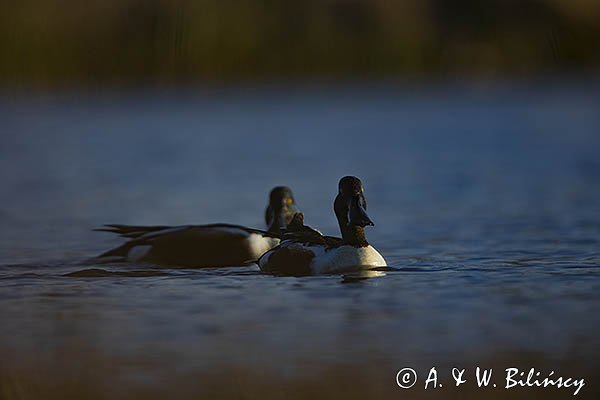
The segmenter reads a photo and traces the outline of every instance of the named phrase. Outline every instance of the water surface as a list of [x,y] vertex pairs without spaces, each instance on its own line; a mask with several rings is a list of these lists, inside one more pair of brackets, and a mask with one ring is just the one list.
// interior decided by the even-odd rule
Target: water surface
[[[0,180],[0,354],[0,387],[5,398],[74,397],[99,398],[160,397],[166,394],[236,398],[270,398],[407,396],[395,384],[395,372],[407,365],[424,372],[430,367],[521,366],[586,378],[587,385],[578,397],[598,394],[600,305],[600,86],[592,83],[546,84],[478,86],[452,85],[437,88],[366,86],[187,91],[141,91],[89,94],[4,96],[0,102]],[[351,173],[364,179],[370,214],[376,226],[368,229],[368,237],[393,267],[381,277],[363,280],[332,276],[292,278],[263,275],[254,267],[211,269],[169,269],[146,265],[92,265],[85,260],[121,242],[118,238],[90,230],[104,223],[165,224],[228,222],[260,227],[269,189],[275,185],[290,185],[309,223],[328,234],[338,234],[332,206],[339,178]],[[476,398],[506,396],[503,390],[479,392],[472,388],[462,391]],[[571,391],[546,390],[543,396],[570,397]],[[410,396],[436,396],[419,388],[411,391]],[[449,372],[441,375],[451,384]]]

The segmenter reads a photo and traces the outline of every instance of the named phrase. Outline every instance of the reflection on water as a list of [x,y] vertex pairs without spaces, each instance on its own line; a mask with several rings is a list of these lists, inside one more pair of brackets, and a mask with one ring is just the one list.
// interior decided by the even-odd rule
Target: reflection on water
[[347,283],[358,282],[367,279],[381,277],[386,276],[384,270],[394,270],[391,268],[380,269],[362,269],[354,272],[346,273],[342,275],[342,282]]
[[[595,335],[599,326],[600,155],[600,92],[595,85],[554,87],[447,88],[443,90],[385,89],[377,87],[201,93],[132,93],[86,97],[4,99],[2,104],[0,224],[0,388],[3,398],[78,397],[92,398],[163,397],[169,387],[181,396],[291,398],[322,397],[341,394],[349,398],[402,396],[393,379],[401,367],[533,366],[589,379],[578,398],[598,394],[591,382],[598,377],[600,342]],[[339,176],[355,174],[363,178],[374,227],[368,230],[369,240],[386,258],[392,268],[368,272],[378,277],[359,276],[278,277],[261,274],[256,267],[209,269],[168,269],[145,265],[114,264],[90,265],[84,261],[119,242],[117,238],[89,230],[104,223],[159,224],[231,222],[260,227],[268,190],[276,184],[291,185],[309,223],[327,234],[338,234],[331,206]],[[458,393],[476,397],[504,398],[505,392],[478,392],[472,387]],[[552,389],[542,395],[561,399],[572,394]],[[411,391],[409,396],[435,398],[431,392]]]
[[166,273],[161,271],[153,270],[144,270],[122,271],[112,271],[104,269],[96,268],[89,268],[65,274],[65,276],[79,278],[112,277],[139,277],[160,276],[169,275]]

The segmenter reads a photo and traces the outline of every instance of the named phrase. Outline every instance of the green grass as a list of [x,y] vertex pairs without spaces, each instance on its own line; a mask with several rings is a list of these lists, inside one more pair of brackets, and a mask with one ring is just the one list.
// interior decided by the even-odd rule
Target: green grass
[[521,75],[569,71],[597,71],[600,63],[600,3],[582,0],[476,1],[415,0],[396,2],[377,0],[309,0],[301,2],[244,0],[175,1],[163,0],[93,0],[85,2],[68,2],[57,0],[25,0],[0,3],[0,85],[62,86],[67,85],[151,85],[206,82],[259,81],[286,79],[367,79],[393,77],[424,78],[463,75],[488,76]]

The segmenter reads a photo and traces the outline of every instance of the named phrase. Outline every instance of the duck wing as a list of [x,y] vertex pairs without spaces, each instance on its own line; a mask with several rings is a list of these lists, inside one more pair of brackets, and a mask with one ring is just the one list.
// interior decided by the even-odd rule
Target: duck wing
[[328,248],[332,247],[336,247],[343,244],[343,240],[340,238],[330,236],[326,236],[317,230],[304,224],[304,217],[303,213],[296,213],[282,236],[283,241],[291,241],[306,244],[324,245]]

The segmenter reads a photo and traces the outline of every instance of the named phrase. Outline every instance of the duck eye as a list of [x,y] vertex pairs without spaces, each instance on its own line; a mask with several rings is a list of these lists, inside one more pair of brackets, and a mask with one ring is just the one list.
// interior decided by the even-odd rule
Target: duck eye
[[285,200],[286,205],[291,205],[293,203],[293,199],[289,197]]

